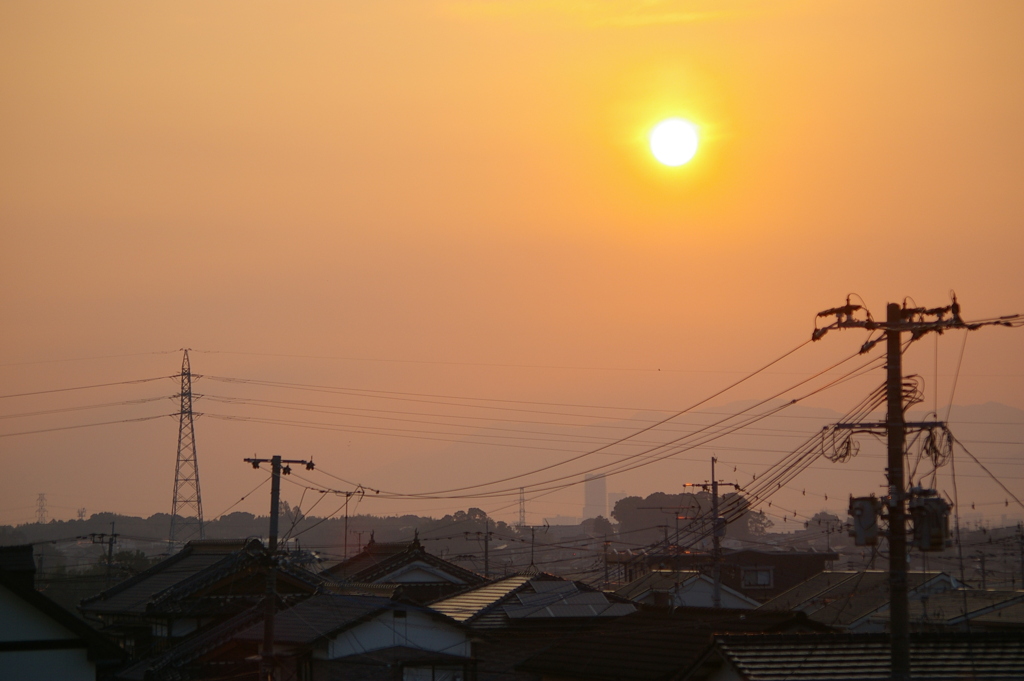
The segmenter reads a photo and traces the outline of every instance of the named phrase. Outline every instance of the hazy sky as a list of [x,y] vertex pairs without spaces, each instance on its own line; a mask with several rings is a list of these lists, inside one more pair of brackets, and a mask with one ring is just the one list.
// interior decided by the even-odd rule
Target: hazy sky
[[[379,391],[392,397],[346,397],[360,415],[337,416],[339,395],[196,380],[196,393],[273,400],[280,404],[237,406],[199,399],[197,412],[337,424],[362,433],[202,417],[196,423],[206,516],[223,511],[265,477],[240,463],[243,456],[315,457],[331,474],[387,490],[423,492],[515,475],[569,456],[507,439],[528,414],[564,425],[583,412],[618,418],[684,409],[808,339],[817,312],[858,293],[879,318],[887,301],[943,305],[954,288],[969,319],[1024,311],[1024,78],[1024,6],[1019,2],[470,0],[445,2],[5,2],[0,5],[0,346],[3,395],[172,375],[189,346],[195,373]],[[0,438],[0,522],[31,521],[38,493],[46,492],[53,517],[73,517],[77,507],[145,515],[170,509],[177,424],[165,419]],[[165,381],[0,400],[0,435],[172,413],[175,382]],[[960,405],[996,401],[1024,411],[1024,330],[986,329],[970,335],[953,398]],[[805,348],[764,377],[711,405],[772,395],[857,350],[864,335],[847,331]],[[923,339],[907,357],[908,369],[926,377],[927,406],[948,404],[963,335]],[[697,123],[702,144],[693,162],[676,170],[658,166],[645,146],[650,128],[670,115]],[[607,489],[646,493],[709,475],[705,465],[679,460],[610,480]],[[362,511],[436,513],[476,505],[511,520],[516,499],[363,502]],[[845,412],[883,378],[879,373],[816,397],[813,406]],[[531,519],[579,512],[583,492],[577,486],[530,503]],[[486,427],[497,444],[460,444],[453,418]],[[488,412],[451,397],[514,400]],[[842,500],[848,492],[834,475],[811,480]],[[1006,485],[1024,494],[1020,466],[1006,466]],[[262,512],[266,488],[235,508]],[[109,403],[110,407],[8,418],[12,415]],[[823,502],[794,497],[791,505],[813,513]],[[753,468],[781,454],[745,452]],[[999,456],[1019,457],[1023,446],[1010,444]],[[286,498],[298,503],[303,490],[286,485]],[[396,392],[417,394],[419,402],[393,400]],[[127,400],[164,396],[169,400],[128,405]],[[370,436],[368,427],[407,428]],[[587,450],[581,441],[551,449]],[[328,497],[314,514],[337,507]]]

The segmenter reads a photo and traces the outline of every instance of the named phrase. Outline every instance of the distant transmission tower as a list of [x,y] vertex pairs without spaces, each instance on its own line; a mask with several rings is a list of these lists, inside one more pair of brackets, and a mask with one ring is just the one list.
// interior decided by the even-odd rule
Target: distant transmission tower
[[48,515],[46,495],[45,493],[39,493],[37,497],[37,508],[36,513],[37,519],[37,523],[42,524],[48,522]]
[[184,353],[181,373],[180,414],[178,443],[169,542],[174,543],[204,538],[202,509],[193,420],[191,377],[188,349],[184,349]]

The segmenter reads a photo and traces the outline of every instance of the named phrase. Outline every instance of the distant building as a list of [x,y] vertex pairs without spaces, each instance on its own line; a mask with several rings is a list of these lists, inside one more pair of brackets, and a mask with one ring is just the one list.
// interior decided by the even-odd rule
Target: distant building
[[609,492],[607,495],[607,507],[609,515],[613,512],[618,501],[627,497],[629,495],[624,491],[617,492]]
[[599,516],[608,518],[608,509],[607,505],[608,499],[605,476],[588,474],[585,479],[584,492],[585,501],[583,511],[583,519],[595,518]]

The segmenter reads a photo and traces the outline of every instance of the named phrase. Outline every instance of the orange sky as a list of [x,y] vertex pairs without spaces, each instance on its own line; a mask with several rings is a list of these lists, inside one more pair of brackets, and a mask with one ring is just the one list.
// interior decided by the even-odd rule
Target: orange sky
[[[195,372],[432,394],[678,410],[806,340],[817,312],[857,292],[880,317],[888,300],[941,305],[955,289],[969,319],[1023,311],[1024,48],[1019,37],[1024,8],[1019,2],[509,1],[449,2],[8,2],[0,5],[0,302],[3,394],[175,373],[177,354],[61,362],[55,360],[191,348],[351,359],[312,359],[195,353]],[[30,521],[37,492],[47,492],[55,517],[70,517],[78,507],[146,515],[169,510],[176,423],[165,421],[1,438],[0,522]],[[258,482],[238,461],[245,455],[315,455],[333,470],[371,485],[413,491],[409,461],[464,483],[543,465],[551,453],[482,449],[478,462],[446,467],[444,446],[422,440],[361,436],[353,444],[342,434],[201,420],[197,428],[207,514],[223,509]],[[970,336],[957,386],[956,403],[1000,402],[1024,410],[1024,338],[1019,330],[987,329]],[[668,115],[690,118],[702,129],[702,146],[693,162],[676,170],[657,166],[644,146],[649,127]],[[831,335],[770,379],[716,402],[763,396],[854,351],[863,337]],[[137,412],[115,410],[5,419],[1,433],[131,417]],[[138,397],[114,390],[0,403],[0,415]],[[708,473],[651,469],[608,489],[676,491],[663,481]],[[947,401],[961,336],[947,336],[939,344],[939,402]],[[535,514],[578,513],[583,494],[576,488],[539,504]],[[911,370],[934,376],[934,341],[929,338],[907,358]],[[370,512],[437,511],[477,502],[370,507]],[[851,387],[818,403],[843,412],[862,395]],[[496,513],[506,502],[480,501]],[[168,382],[148,394],[174,393]]]

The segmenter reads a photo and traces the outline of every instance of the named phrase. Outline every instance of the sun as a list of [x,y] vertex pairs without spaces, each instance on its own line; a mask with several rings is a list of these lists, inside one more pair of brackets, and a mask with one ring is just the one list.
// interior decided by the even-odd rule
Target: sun
[[686,164],[693,158],[697,151],[699,143],[698,131],[695,125],[683,119],[677,118],[668,118],[658,123],[652,130],[649,137],[650,148],[655,158],[661,163],[667,166],[674,167]]

